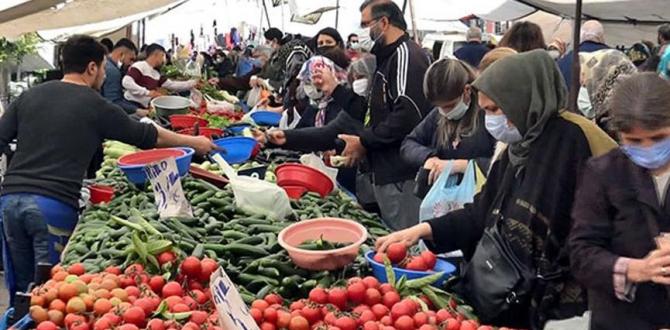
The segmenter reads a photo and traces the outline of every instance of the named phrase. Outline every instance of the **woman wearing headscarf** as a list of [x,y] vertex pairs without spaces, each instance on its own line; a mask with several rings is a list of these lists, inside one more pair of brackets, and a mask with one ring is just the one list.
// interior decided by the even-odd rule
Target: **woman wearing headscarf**
[[576,195],[572,215],[574,223],[569,242],[572,268],[575,276],[588,290],[591,313],[591,329],[657,329],[670,327],[670,243],[670,196],[667,192],[670,173],[670,86],[655,73],[636,74],[621,82],[614,91],[611,109],[611,124],[621,138],[621,147],[588,162]]
[[[463,174],[470,160],[476,160],[478,167],[485,172],[489,166],[489,162],[494,150],[495,140],[483,127],[483,112],[479,111],[476,94],[471,85],[476,78],[476,73],[469,65],[462,61],[454,59],[443,58],[433,63],[428,69],[424,78],[424,93],[426,97],[436,108],[425,117],[403,141],[400,151],[404,160],[418,168],[424,168],[419,171],[428,175],[417,175],[417,187],[428,187],[437,179],[449,162],[453,162],[452,174]],[[419,189],[420,195],[424,195],[428,189]]]
[[580,287],[570,275],[568,253],[565,243],[571,226],[570,214],[577,178],[587,159],[603,154],[616,146],[615,142],[591,122],[580,116],[563,110],[566,102],[566,89],[561,75],[553,59],[542,49],[503,58],[484,71],[473,85],[478,92],[479,105],[485,112],[485,127],[494,138],[508,144],[507,150],[493,165],[485,185],[472,204],[468,204],[462,209],[379,239],[377,245],[378,252],[384,252],[390,243],[401,242],[411,245],[423,238],[431,250],[439,253],[462,249],[467,263],[457,290],[472,305],[483,322],[501,326],[540,329],[548,319],[562,319],[581,314],[586,308],[584,295]]
[[582,66],[581,87],[579,92],[578,103],[578,107],[585,117],[592,120],[612,137],[616,139],[616,134],[608,126],[609,119],[610,99],[613,92],[618,83],[637,72],[637,69],[631,60],[623,53],[617,50],[608,49],[589,53],[580,53],[580,59]]

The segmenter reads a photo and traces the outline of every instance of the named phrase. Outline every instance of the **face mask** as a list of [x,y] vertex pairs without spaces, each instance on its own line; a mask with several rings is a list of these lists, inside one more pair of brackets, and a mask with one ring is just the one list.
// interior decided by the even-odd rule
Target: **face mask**
[[310,84],[305,84],[303,90],[304,88],[305,95],[311,100],[315,100],[313,101],[319,100],[323,98],[323,92],[319,90],[314,86]]
[[358,43],[360,49],[366,52],[370,52],[375,45],[381,38],[383,35],[383,33],[378,36],[374,37],[371,34],[371,28],[380,22],[378,21],[371,26],[364,28],[358,33],[359,37],[359,41]]
[[588,91],[586,87],[581,86],[579,91],[577,103],[579,109],[586,118],[592,119],[595,116]]
[[465,104],[461,97],[461,99],[457,105],[453,107],[450,111],[446,112],[444,111],[442,107],[438,107],[438,109],[441,115],[452,121],[456,120],[460,120],[466,113],[469,108],[469,104]]
[[349,48],[353,50],[358,50],[360,49],[360,45],[358,41],[354,41],[356,42],[351,42]]
[[322,45],[324,46],[319,46],[317,49],[317,54],[322,55],[326,53],[332,49],[333,49],[337,46],[326,45]]
[[670,162],[670,138],[667,138],[662,141],[656,143],[649,147],[644,147],[624,144],[621,147],[625,154],[636,164],[644,168],[652,170],[660,168],[664,166]]
[[368,88],[368,79],[364,78],[365,79],[358,79],[354,81],[353,80],[352,87],[353,91],[358,95],[363,97],[367,96]]
[[507,117],[504,115],[493,115],[485,114],[485,126],[488,132],[497,140],[505,143],[512,144],[521,141],[523,138],[520,133],[516,127],[510,127],[507,123]]

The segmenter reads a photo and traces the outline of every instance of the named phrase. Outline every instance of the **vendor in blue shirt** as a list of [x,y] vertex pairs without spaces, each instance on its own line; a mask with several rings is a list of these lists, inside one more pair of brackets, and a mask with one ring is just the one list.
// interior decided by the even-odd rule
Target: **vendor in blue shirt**
[[111,102],[121,107],[128,115],[136,115],[140,117],[145,117],[149,112],[149,110],[140,108],[135,104],[124,99],[123,95],[124,91],[121,82],[124,74],[121,70],[122,67],[128,67],[133,64],[137,55],[137,48],[133,42],[126,38],[122,38],[114,46],[111,52],[107,56],[105,68],[106,77],[101,89],[102,96]]

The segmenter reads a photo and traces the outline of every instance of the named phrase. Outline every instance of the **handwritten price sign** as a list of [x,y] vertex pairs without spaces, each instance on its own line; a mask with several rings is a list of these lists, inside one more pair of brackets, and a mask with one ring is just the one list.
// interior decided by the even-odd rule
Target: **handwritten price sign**
[[210,276],[210,288],[212,295],[219,317],[220,322],[223,329],[259,330],[260,330],[250,314],[248,308],[241,298],[237,289],[223,269],[220,268]]
[[174,158],[172,157],[152,163],[146,165],[144,169],[149,178],[154,192],[156,205],[161,218],[174,217],[192,217],[192,211],[189,203],[185,196],[181,185],[179,172]]

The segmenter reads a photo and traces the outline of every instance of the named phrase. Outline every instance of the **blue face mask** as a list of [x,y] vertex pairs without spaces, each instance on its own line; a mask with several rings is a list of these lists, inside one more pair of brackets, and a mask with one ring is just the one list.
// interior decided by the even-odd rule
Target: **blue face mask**
[[449,120],[456,121],[454,120],[459,120],[464,117],[464,116],[469,108],[469,104],[464,103],[462,99],[462,97],[458,104],[455,105],[450,111],[446,112],[441,108],[443,107],[438,107],[438,110],[442,116],[446,117]]
[[625,154],[637,165],[647,169],[654,170],[664,166],[670,162],[670,137],[654,144],[649,147],[645,147],[630,145],[622,145],[621,147]]
[[505,143],[512,144],[521,141],[523,138],[519,131],[516,127],[510,126],[507,123],[507,117],[504,115],[493,115],[485,114],[485,126],[488,132],[497,140]]

